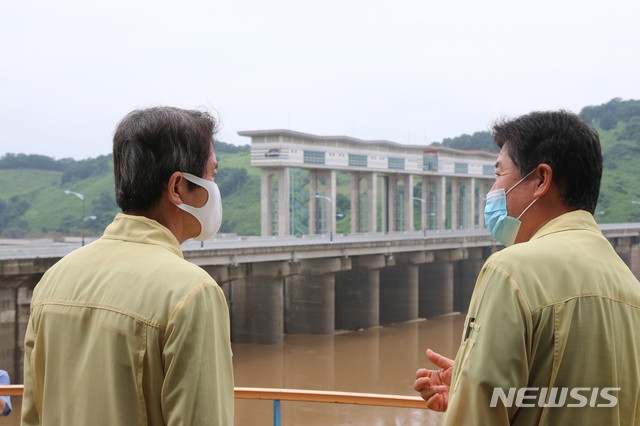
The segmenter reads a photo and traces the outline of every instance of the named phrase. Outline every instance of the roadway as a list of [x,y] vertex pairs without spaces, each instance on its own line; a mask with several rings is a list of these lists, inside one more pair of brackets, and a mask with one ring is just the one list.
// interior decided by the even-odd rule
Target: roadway
[[[196,264],[205,265],[245,263],[249,261],[296,260],[311,258],[404,252],[408,251],[448,249],[470,247],[483,247],[499,245],[492,239],[487,230],[452,230],[348,234],[334,234],[332,241],[329,235],[319,235],[256,237],[237,236],[232,234],[222,234],[203,242],[188,240],[182,246],[185,257]],[[80,242],[55,242],[51,240],[5,240],[0,240],[0,259],[45,259],[60,258],[80,247]],[[609,238],[640,236],[640,223],[621,223],[619,224],[604,224],[600,226],[605,236]]]

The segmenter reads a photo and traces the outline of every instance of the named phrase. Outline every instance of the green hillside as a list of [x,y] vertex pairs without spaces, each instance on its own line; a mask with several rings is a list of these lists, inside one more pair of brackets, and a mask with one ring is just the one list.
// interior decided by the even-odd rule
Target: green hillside
[[582,117],[596,129],[600,135],[604,162],[604,170],[599,201],[596,213],[596,217],[600,223],[640,222],[640,101],[614,99],[598,107],[585,107],[581,113]]
[[[67,235],[80,235],[84,217],[96,216],[95,220],[88,219],[85,223],[87,235],[100,235],[118,211],[113,194],[113,167],[110,155],[79,161],[68,159],[56,160],[40,155],[8,154],[0,158],[0,237],[18,238],[25,237],[35,238],[42,237],[57,238]],[[600,133],[605,167],[596,218],[601,223],[640,222],[640,101],[614,99],[606,104],[586,107],[581,111],[582,118]],[[216,181],[221,189],[224,214],[220,232],[236,233],[240,235],[260,235],[260,169],[250,167],[249,145],[238,147],[217,141],[216,149],[219,165]],[[338,219],[336,233],[350,233],[350,179],[346,173],[338,172],[336,210],[342,217]],[[489,132],[477,132],[472,135],[463,135],[443,140],[442,145],[463,149],[482,149],[495,152]],[[298,174],[299,181],[296,232],[306,233],[308,193],[308,173],[301,170]],[[65,189],[85,195],[85,211],[83,217],[81,200],[73,194],[65,194]],[[419,183],[414,190],[420,196]],[[415,213],[420,214],[418,204]]]

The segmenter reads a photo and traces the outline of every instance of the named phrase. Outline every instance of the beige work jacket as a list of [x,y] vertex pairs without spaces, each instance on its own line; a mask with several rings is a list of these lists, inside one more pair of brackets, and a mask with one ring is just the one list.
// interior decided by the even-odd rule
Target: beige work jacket
[[455,359],[449,405],[443,425],[581,425],[640,425],[640,284],[606,239],[591,215],[584,211],[574,211],[554,219],[539,230],[530,241],[504,249],[488,259],[479,275],[470,305],[460,348]]
[[234,408],[233,374],[228,311],[224,295],[220,288],[204,270],[184,260],[179,243],[170,231],[153,220],[142,217],[119,214],[100,239],[66,256],[48,271],[34,290],[31,305],[31,315],[26,333],[24,366],[25,388],[22,416],[22,425],[232,425]]

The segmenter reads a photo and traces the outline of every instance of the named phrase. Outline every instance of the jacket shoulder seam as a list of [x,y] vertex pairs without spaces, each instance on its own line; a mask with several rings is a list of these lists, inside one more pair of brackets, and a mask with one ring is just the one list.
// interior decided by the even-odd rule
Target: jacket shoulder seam
[[640,309],[640,305],[613,297],[603,295],[599,293],[582,293],[584,294],[573,295],[568,297],[544,304],[532,311],[532,314],[540,311],[545,308],[565,303],[573,299],[591,297],[596,297],[613,301],[619,303],[625,304],[630,306],[636,308]]
[[112,305],[90,302],[85,302],[65,300],[49,299],[51,300],[44,300],[33,303],[31,308],[32,310],[38,307],[48,305],[69,306],[81,308],[101,309],[122,314],[141,322],[164,331],[167,327],[166,325],[146,317],[135,312]]

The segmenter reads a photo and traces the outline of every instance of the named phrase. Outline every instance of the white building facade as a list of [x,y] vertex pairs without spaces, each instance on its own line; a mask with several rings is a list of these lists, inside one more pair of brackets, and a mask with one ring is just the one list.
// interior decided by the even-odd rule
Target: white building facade
[[[367,141],[345,136],[319,136],[288,130],[267,130],[263,131],[242,131],[237,134],[251,138],[251,165],[262,169],[261,195],[262,235],[289,235],[294,230],[290,227],[294,210],[291,204],[297,202],[290,191],[308,188],[308,219],[308,234],[336,232],[336,172],[346,172],[351,178],[351,232],[385,232],[436,229],[466,229],[483,228],[484,199],[495,178],[494,171],[497,154],[481,151],[467,151],[440,146],[406,145],[388,141]],[[296,186],[293,170],[308,170],[303,183]],[[414,205],[417,201],[422,204],[419,224],[414,223]],[[422,182],[420,192],[416,193],[415,184]]]

